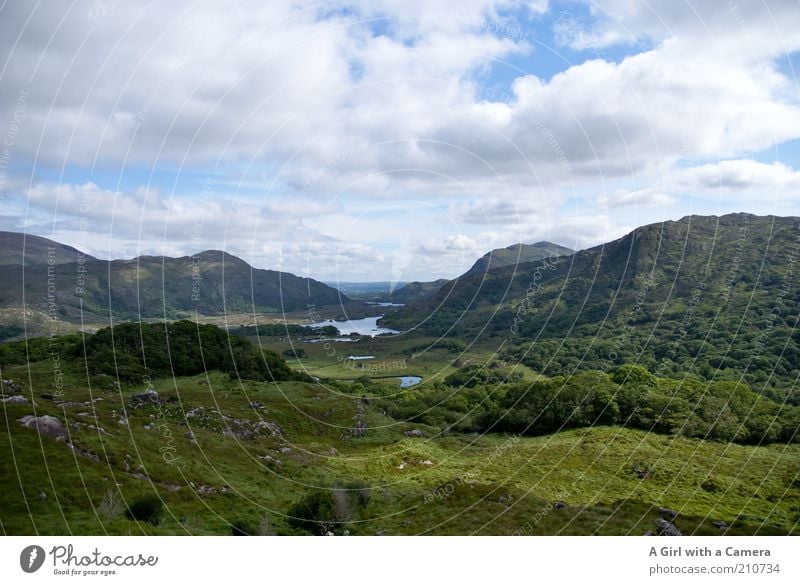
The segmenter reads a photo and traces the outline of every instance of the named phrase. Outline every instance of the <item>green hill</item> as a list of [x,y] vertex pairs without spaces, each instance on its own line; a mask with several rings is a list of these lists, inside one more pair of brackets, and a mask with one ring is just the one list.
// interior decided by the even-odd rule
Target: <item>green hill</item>
[[463,276],[468,276],[485,273],[491,270],[507,266],[513,266],[550,257],[567,256],[574,254],[574,250],[549,242],[544,241],[531,244],[517,244],[493,250],[489,252],[478,260]]
[[235,256],[216,249],[189,256],[177,258],[157,256],[143,256],[129,260],[104,261],[95,259],[54,265],[32,265],[24,267],[15,265],[0,266],[0,307],[23,307],[44,312],[63,321],[105,321],[112,313],[117,319],[166,318],[175,319],[198,313],[206,315],[255,312],[287,312],[304,309],[309,305],[330,305],[348,301],[347,297],[318,281],[276,271],[256,269]]
[[504,357],[550,375],[568,374],[578,370],[606,370],[624,363],[637,363],[660,375],[679,377],[695,375],[707,379],[743,379],[756,389],[793,388],[800,371],[800,349],[796,333],[800,295],[800,275],[795,265],[800,255],[800,219],[792,217],[759,217],[744,213],[721,216],[696,216],[645,226],[615,241],[554,260],[545,259],[461,279],[449,290],[384,317],[385,326],[460,337],[494,336],[503,344]]
[[61,264],[83,260],[95,260],[95,258],[72,247],[36,235],[13,232],[0,231],[0,265],[45,264],[49,262],[55,264]]

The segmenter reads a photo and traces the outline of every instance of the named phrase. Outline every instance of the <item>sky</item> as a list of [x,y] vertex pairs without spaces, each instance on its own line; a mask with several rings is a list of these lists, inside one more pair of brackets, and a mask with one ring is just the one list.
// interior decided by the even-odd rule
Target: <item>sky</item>
[[640,225],[698,214],[741,212],[800,216],[800,4],[795,0],[573,0],[393,0],[226,2],[41,1],[2,3],[0,11],[0,229],[46,236],[103,258],[131,258],[142,254],[187,255],[206,249],[223,249],[261,268],[281,270],[326,281],[409,281],[456,277],[489,249],[544,240],[579,249],[616,239]]

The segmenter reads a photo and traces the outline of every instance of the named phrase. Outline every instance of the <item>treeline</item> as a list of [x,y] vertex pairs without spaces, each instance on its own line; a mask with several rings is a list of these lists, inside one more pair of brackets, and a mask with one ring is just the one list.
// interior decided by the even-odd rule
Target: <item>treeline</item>
[[83,337],[75,335],[11,343],[0,346],[0,366],[40,361],[57,354],[63,367],[71,367],[77,372],[85,371],[94,376],[107,375],[129,383],[140,383],[144,377],[189,376],[212,370],[227,372],[233,377],[253,380],[270,381],[309,380],[306,375],[290,369],[283,358],[271,351],[262,350],[243,338],[233,335],[213,325],[205,325],[185,320],[165,323],[125,323],[102,329],[94,334]]
[[[394,417],[465,432],[502,432],[527,435],[543,435],[566,429],[602,425],[618,425],[661,433],[747,444],[760,444],[796,441],[800,422],[800,408],[776,403],[753,392],[744,384],[731,381],[703,382],[695,379],[679,380],[656,377],[640,366],[623,365],[612,373],[588,372],[533,382],[516,382],[497,385],[448,385],[444,383],[426,385],[429,390],[408,392],[400,400],[382,400],[379,405]],[[460,382],[461,378],[450,376],[445,382]]]
[[277,323],[275,324],[262,324],[251,326],[240,326],[230,330],[232,334],[244,337],[252,336],[269,337],[284,337],[288,336],[307,337],[336,337],[340,335],[339,331],[336,327],[329,325],[321,327],[313,327],[296,324],[285,324]]

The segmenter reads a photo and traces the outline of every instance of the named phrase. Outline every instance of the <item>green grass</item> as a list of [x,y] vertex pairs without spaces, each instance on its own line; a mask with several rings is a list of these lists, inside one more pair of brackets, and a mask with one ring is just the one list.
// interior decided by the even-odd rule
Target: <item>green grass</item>
[[[686,533],[721,534],[710,522],[726,520],[731,534],[796,534],[800,508],[800,445],[761,447],[730,445],[611,427],[567,431],[549,436],[520,438],[489,435],[437,434],[438,429],[395,420],[347,391],[356,384],[337,383],[334,387],[296,382],[282,383],[240,382],[220,373],[152,382],[165,404],[131,409],[130,396],[145,387],[88,387],[78,372],[68,375],[62,399],[76,404],[63,408],[39,395],[53,391],[48,361],[4,369],[2,376],[22,382],[35,405],[2,404],[3,422],[0,431],[0,527],[5,534],[230,534],[230,523],[243,519],[255,524],[268,515],[276,533],[293,534],[283,515],[306,491],[358,480],[370,486],[370,504],[348,525],[352,534],[639,534],[653,528],[659,505],[681,512],[675,524]],[[109,490],[126,503],[154,493],[165,501],[165,515],[158,525],[134,522],[121,515],[107,519],[97,509]],[[33,412],[54,415],[69,425],[74,449],[19,425],[16,419]],[[236,429],[239,420],[250,426],[260,419],[279,425],[284,436],[231,437],[224,434],[226,428]],[[351,437],[349,431],[362,416],[370,427],[363,437]],[[424,431],[426,438],[408,438],[404,432],[415,428]],[[128,427],[118,424],[121,407],[128,408]],[[651,476],[641,480],[632,469],[646,466]],[[203,415],[186,420],[186,413],[200,407]],[[552,508],[555,500],[567,503],[565,509]],[[109,436],[89,427],[102,427]],[[196,445],[185,434],[194,433]]]

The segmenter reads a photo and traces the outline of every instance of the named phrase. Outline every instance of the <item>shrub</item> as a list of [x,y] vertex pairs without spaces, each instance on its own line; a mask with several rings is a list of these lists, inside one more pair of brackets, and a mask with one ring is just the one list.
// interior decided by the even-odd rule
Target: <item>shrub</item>
[[335,528],[337,521],[335,514],[336,504],[331,491],[316,490],[306,495],[290,507],[287,513],[289,526],[318,535],[324,535]]
[[153,495],[147,495],[134,500],[130,505],[126,515],[130,519],[142,522],[147,522],[151,524],[156,525],[160,522],[163,510],[163,502],[160,497]]
[[252,522],[246,519],[236,519],[231,524],[231,532],[232,536],[249,536],[257,534],[257,529]]
[[112,521],[122,516],[124,509],[124,504],[115,492],[109,489],[105,494],[97,509],[98,514],[106,521]]

